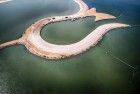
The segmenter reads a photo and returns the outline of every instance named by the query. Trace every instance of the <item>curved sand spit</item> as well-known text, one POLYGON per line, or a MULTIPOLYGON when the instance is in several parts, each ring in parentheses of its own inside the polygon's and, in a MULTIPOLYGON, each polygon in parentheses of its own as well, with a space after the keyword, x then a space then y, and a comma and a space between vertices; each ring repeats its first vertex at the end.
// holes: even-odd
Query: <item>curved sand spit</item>
POLYGON ((113 23, 102 25, 97 28, 92 32, 80 41, 79 42, 67 45, 57 45, 49 43, 43 40, 40 35, 41 30, 43 27, 44 26, 48 24, 60 21, 71 20, 73 20, 72 21, 76 19, 85 17, 90 16, 95 16, 96 18, 95 20, 97 21, 107 19, 111 19, 115 18, 115 17, 108 14, 102 13, 97 13, 95 8, 89 9, 87 5, 81 0, 73 0, 79 5, 79 9, 80 8, 78 12, 72 15, 64 16, 60 16, 48 17, 40 20, 31 25, 25 32, 21 38, 19 38, 19 39, 4 43, 0 45, 0 49, 13 45, 17 44, 21 44, 25 45, 26 48, 32 53, 38 56, 48 59, 59 59, 69 57, 73 55, 76 55, 81 53, 85 51, 91 47, 96 45, 108 31, 112 29, 126 27, 129 25, 118 23, 113 23))

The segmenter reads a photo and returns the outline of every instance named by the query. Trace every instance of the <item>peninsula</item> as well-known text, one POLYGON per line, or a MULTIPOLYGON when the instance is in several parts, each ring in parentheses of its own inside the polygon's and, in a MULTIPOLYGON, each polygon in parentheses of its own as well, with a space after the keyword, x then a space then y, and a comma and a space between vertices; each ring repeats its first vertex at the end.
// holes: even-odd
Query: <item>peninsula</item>
POLYGON ((98 27, 88 35, 80 41, 72 44, 66 45, 58 45, 50 43, 42 39, 40 34, 43 27, 48 24, 62 21, 71 20, 73 21, 77 19, 86 17, 90 17, 94 16, 96 21, 107 19, 114 19, 115 17, 111 15, 104 13, 98 13, 95 8, 93 8, 89 9, 87 5, 81 0, 74 0, 79 6, 79 10, 78 12, 71 15, 63 16, 56 16, 44 18, 36 22, 29 27, 24 33, 21 38, 8 42, 1 44, 0 45, 0 49, 10 46, 18 44, 26 45, 25 46, 31 53, 46 59, 60 59, 76 55, 81 53, 92 47, 96 46, 96 45, 102 38, 106 33, 112 29, 126 27, 130 26, 125 24, 119 23, 111 23, 102 25, 98 27))

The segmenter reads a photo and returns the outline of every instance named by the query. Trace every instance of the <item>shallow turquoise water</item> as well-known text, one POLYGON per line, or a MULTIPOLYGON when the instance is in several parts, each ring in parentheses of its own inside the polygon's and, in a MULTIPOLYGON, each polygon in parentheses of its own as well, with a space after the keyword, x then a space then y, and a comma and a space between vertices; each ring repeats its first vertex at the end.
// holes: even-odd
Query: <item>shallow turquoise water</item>
MULTIPOLYGON (((139 70, 139 50, 135 50, 139 48, 139 26, 134 28, 116 29, 111 31, 105 35, 101 42, 97 46, 82 54, 69 58, 62 60, 46 60, 31 54, 24 46, 14 46, 1 50, 0 51, 0 90, 2 93, 5 92, 16 94, 77 94, 94 94, 92 93, 101 94, 133 94, 138 84, 139 71, 137 70, 136 72, 130 67, 117 59, 118 58, 122 60, 126 63, 133 66, 139 70), (105 52, 110 51, 109 54, 105 52), (115 58, 111 56, 115 56, 115 58)), ((38 19, 42 18, 46 16, 55 15, 65 15, 69 12, 75 12, 76 10, 72 11, 76 6, 71 7, 74 3, 70 0, 71 1, 60 0, 64 3, 60 6, 60 2, 53 0, 38 0, 34 2, 23 0, 17 0, 8 4, 0 6, 0 14, 2 14, 4 18, 0 18, 1 22, 0 23, 0 43, 19 37, 26 29, 29 25, 38 19), (11 17, 5 16, 11 14, 11 17), (4 10, 9 11, 10 12, 5 12, 4 10), (42 1, 44 1, 43 5, 42 1)), ((113 22, 122 22, 129 23, 126 19, 108 20, 102 21, 95 23, 93 16, 88 18, 80 19, 74 22, 66 21, 49 25, 43 28, 42 33, 41 33, 44 40, 46 40, 52 43, 61 44, 67 44, 76 42, 80 40, 88 34, 97 27, 102 24, 113 22)), ((111 12, 114 10, 110 10, 110 14, 111 12)))

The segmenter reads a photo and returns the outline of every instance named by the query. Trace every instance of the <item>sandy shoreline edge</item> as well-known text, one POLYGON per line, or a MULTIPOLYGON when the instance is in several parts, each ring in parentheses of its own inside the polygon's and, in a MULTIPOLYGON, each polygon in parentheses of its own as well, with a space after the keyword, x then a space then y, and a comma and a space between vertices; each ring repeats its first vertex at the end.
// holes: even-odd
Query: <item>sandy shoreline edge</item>
POLYGON ((60 59, 76 55, 81 53, 85 51, 91 47, 96 46, 96 45, 109 30, 117 28, 127 27, 130 26, 125 24, 119 23, 113 23, 102 25, 98 27, 92 32, 80 41, 79 42, 67 45, 58 45, 52 44, 48 42, 43 40, 40 35, 41 30, 43 27, 44 26, 48 24, 63 21, 70 20, 74 21, 76 19, 87 17, 95 16, 96 17, 95 21, 97 21, 107 19, 114 19, 115 17, 111 15, 103 13, 99 13, 95 11, 97 10, 94 8, 89 9, 87 5, 81 0, 74 0, 79 6, 80 7, 78 12, 71 15, 63 16, 56 16, 44 18, 36 22, 29 27, 22 36, 22 37, 16 40, 15 40, 1 44, 0 45, 0 49, 10 46, 18 44, 22 44, 32 53, 43 58, 50 59, 60 59))

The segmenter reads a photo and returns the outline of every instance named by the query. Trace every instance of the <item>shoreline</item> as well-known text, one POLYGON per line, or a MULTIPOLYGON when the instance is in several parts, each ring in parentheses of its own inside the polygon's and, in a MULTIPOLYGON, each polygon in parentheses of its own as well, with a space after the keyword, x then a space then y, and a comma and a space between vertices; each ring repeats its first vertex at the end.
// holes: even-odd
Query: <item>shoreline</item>
POLYGON ((3 3, 9 2, 13 0, 0 0, 0 4, 3 3))
POLYGON ((88 17, 92 17, 92 16, 96 17, 94 21, 98 21, 106 19, 114 19, 115 17, 111 15, 103 13, 99 13, 95 11, 97 10, 94 8, 89 9, 87 5, 81 0, 74 0, 79 6, 79 10, 78 12, 71 15, 63 16, 56 16, 44 18, 36 22, 29 27, 22 36, 22 37, 16 40, 9 42, 3 43, 5 44, 0 44, 0 49, 10 46, 18 44, 23 44, 31 53, 46 59, 60 59, 72 56, 77 55, 85 51, 91 47, 96 46, 96 45, 108 31, 117 28, 127 27, 130 26, 125 24, 119 23, 113 23, 102 25, 98 27, 88 35, 80 41, 79 42, 67 45, 58 45, 52 44, 48 42, 43 40, 40 35, 41 30, 44 26, 49 24, 52 23, 69 20, 71 20, 73 21, 80 18, 88 17))

